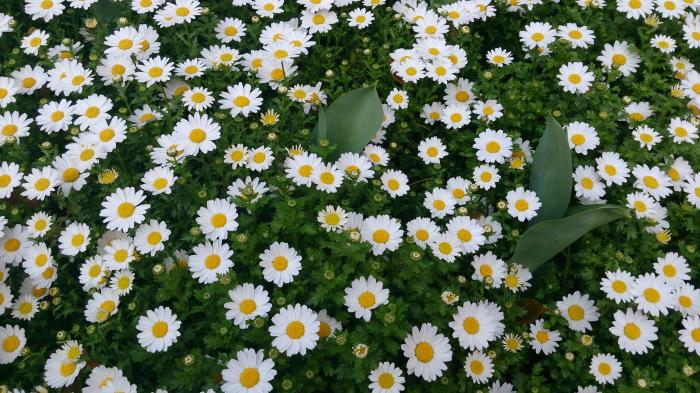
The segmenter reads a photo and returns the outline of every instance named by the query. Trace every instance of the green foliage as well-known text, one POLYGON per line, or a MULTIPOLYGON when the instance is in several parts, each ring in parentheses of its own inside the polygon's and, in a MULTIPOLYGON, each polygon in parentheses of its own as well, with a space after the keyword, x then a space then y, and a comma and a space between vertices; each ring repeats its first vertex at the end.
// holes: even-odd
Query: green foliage
POLYGON ((373 136, 381 128, 383 113, 380 100, 377 94, 376 86, 359 88, 343 94, 339 97, 325 110, 319 111, 319 118, 314 130, 314 134, 317 140, 326 138, 337 147, 334 153, 335 157, 344 152, 361 152, 373 136))

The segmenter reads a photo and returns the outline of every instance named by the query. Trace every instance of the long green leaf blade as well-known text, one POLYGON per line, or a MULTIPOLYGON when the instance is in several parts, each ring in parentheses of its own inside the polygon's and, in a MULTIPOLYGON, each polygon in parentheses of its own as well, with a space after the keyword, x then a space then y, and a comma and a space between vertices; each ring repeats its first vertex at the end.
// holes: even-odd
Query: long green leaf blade
POLYGON ((356 89, 342 95, 329 106, 325 113, 325 120, 328 140, 337 146, 336 154, 347 152, 361 152, 381 126, 383 119, 383 110, 375 86, 356 89))
POLYGON ((547 116, 545 130, 539 141, 533 160, 530 178, 530 189, 536 193, 542 204, 536 217, 531 222, 531 226, 540 221, 561 218, 568 208, 571 196, 572 182, 572 159, 569 147, 567 135, 559 123, 552 116, 547 116))
POLYGON ((600 226, 621 218, 627 218, 631 216, 629 210, 624 206, 605 204, 599 205, 579 206, 570 210, 568 215, 560 219, 544 220, 532 226, 520 237, 510 262, 521 264, 533 270, 538 268, 561 251, 588 232, 600 226))

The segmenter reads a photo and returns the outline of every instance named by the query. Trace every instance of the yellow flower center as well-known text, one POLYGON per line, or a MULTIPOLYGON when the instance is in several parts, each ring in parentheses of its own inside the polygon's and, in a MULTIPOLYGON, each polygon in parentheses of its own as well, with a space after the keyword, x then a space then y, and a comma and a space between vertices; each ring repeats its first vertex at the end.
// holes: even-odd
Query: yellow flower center
POLYGON ((244 300, 240 302, 239 309, 241 312, 248 315, 254 312, 257 308, 255 301, 251 299, 244 299, 244 300))
POLYGON ((287 268, 288 264, 288 259, 283 256, 276 256, 272 261, 272 268, 279 272, 283 271, 287 268))
POLYGON ((465 332, 472 335, 478 333, 480 330, 480 324, 478 320, 476 318, 472 317, 468 317, 464 319, 463 324, 463 328, 465 332))
POLYGON ((584 319, 585 313, 582 307, 579 305, 574 304, 568 307, 567 311, 570 319, 574 321, 580 321, 584 319))
POLYGON ((204 263, 207 269, 208 269, 212 270, 218 268, 221 262, 221 258, 219 255, 215 254, 210 254, 210 255, 206 257, 204 263))
POLYGON ((257 385, 260 379, 260 374, 256 368, 246 368, 241 372, 239 381, 241 385, 245 388, 251 388, 257 385))
POLYGON ((212 216, 210 222, 213 227, 218 228, 224 227, 227 223, 227 218, 225 214, 221 213, 217 213, 213 215, 212 216))
POLYGON ((434 351, 432 345, 424 341, 417 343, 415 350, 415 355, 418 361, 423 362, 421 363, 426 363, 432 360, 434 356, 434 351))
POLYGON ((389 232, 383 229, 379 229, 373 232, 373 242, 383 244, 388 242, 390 237, 390 236, 389 232))
POLYGON ((161 338, 165 336, 168 332, 169 328, 167 323, 163 321, 156 321, 152 326, 152 332, 153 336, 157 338, 161 338))
POLYGON ((305 333, 305 329, 304 324, 299 321, 293 321, 288 324, 288 325, 286 329, 286 334, 287 332, 288 337, 294 340, 301 338, 304 334, 305 333))
POLYGON ((189 139, 194 143, 202 143, 206 138, 206 133, 203 129, 199 128, 198 128, 191 130, 189 134, 189 139))
POLYGON ((362 293, 361 293, 358 299, 360 306, 367 309, 372 307, 375 305, 376 301, 375 295, 372 292, 366 291, 362 293))
POLYGON ((623 331, 624 335, 628 338, 634 340, 638 339, 641 335, 641 329, 634 323, 629 322, 624 325, 623 331))
POLYGON ((117 211, 117 213, 119 217, 123 218, 127 218, 131 217, 134 213, 135 211, 135 207, 132 203, 128 202, 123 202, 118 206, 117 211))

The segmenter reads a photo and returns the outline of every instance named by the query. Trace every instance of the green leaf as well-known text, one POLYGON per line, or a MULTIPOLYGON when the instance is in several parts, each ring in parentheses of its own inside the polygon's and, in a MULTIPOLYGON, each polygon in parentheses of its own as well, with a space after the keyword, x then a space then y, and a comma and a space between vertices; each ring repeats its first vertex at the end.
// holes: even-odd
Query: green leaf
POLYGON ((321 114, 317 126, 320 135, 323 128, 321 123, 325 121, 328 141, 337 146, 336 154, 347 152, 360 152, 380 128, 383 120, 383 112, 380 100, 375 87, 369 87, 356 89, 342 95, 330 105, 325 113, 325 120, 321 120, 321 114))
POLYGON ((586 233, 600 226, 621 218, 628 218, 632 215, 626 207, 617 205, 604 204, 600 205, 577 206, 571 209, 565 217, 558 219, 544 220, 532 226, 520 237, 510 262, 522 264, 533 271, 563 250, 586 233))
POLYGON ((530 177, 530 189, 536 193, 542 204, 537 215, 531 222, 531 226, 540 221, 561 218, 569 206, 572 186, 572 160, 566 132, 554 118, 547 115, 545 131, 539 141, 533 160, 530 177))
POLYGON ((324 139, 328 137, 327 124, 327 120, 325 110, 320 106, 319 111, 318 121, 313 130, 313 135, 316 140, 324 139))
POLYGON ((105 23, 111 20, 116 19, 119 15, 121 10, 121 6, 117 4, 114 0, 100 0, 93 4, 91 8, 92 12, 100 23, 105 23))

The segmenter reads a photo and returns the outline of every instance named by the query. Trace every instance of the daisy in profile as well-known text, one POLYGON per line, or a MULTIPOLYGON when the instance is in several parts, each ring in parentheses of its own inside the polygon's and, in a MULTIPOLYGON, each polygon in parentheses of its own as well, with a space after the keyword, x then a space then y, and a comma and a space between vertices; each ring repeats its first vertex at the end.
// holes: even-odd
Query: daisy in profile
POLYGON ((449 179, 448 180, 446 185, 447 189, 452 195, 458 205, 462 205, 466 203, 472 199, 467 193, 469 188, 472 183, 468 180, 461 177, 457 176, 449 179))
POLYGON ((639 218, 648 218, 653 220, 662 209, 661 205, 653 198, 645 193, 641 192, 629 193, 626 198, 627 202, 626 206, 629 208, 634 210, 635 215, 639 218))
POLYGON ((630 291, 635 298, 639 310, 643 311, 651 315, 656 317, 660 314, 664 315, 668 315, 668 309, 672 307, 672 299, 671 294, 672 288, 666 284, 665 279, 652 273, 648 273, 637 277, 630 291))
POLYGON ((148 254, 152 256, 165 248, 164 243, 169 240, 171 232, 164 221, 159 221, 151 219, 148 223, 141 224, 136 231, 134 238, 134 244, 137 250, 142 254, 148 254))
POLYGON ((473 350, 479 350, 487 348, 490 342, 498 339, 503 333, 505 326, 502 322, 505 316, 497 304, 487 301, 482 301, 474 303, 468 301, 457 308, 457 313, 453 315, 453 320, 448 324, 453 330, 453 337, 459 340, 460 346, 466 349, 473 350))
POLYGON ((25 330, 19 326, 13 325, 6 325, 4 326, 0 326, 0 364, 11 364, 20 354, 20 353, 26 344, 25 330))
POLYGON ((352 281, 351 286, 345 289, 344 303, 349 313, 354 313, 356 318, 361 318, 368 322, 371 318, 373 310, 381 305, 388 304, 389 289, 383 288, 383 283, 377 280, 371 275, 368 277, 361 277, 352 281))
POLYGON ((630 307, 624 312, 620 310, 615 312, 613 324, 609 329, 610 333, 618 337, 618 344, 622 350, 634 354, 643 354, 653 347, 652 341, 657 340, 657 334, 658 329, 655 325, 654 321, 649 319, 641 311, 633 311, 630 307))
POLYGON ((486 55, 487 62, 495 66, 500 68, 511 64, 513 60, 513 56, 511 52, 502 48, 496 48, 487 52, 486 55))
POLYGON ((373 216, 365 218, 360 229, 362 239, 367 242, 372 246, 372 251, 374 255, 382 255, 386 250, 391 251, 395 251, 401 243, 404 232, 401 228, 401 223, 397 220, 387 215, 382 215, 378 216, 373 216))
POLYGON ((591 87, 592 83, 595 79, 594 73, 590 72, 587 66, 580 62, 571 62, 560 66, 558 77, 559 79, 559 84, 565 92, 576 94, 582 94, 587 92, 591 87))
POLYGON ((605 44, 603 50, 597 59, 604 67, 617 69, 621 72, 623 76, 628 76, 635 72, 641 62, 640 56, 636 53, 632 51, 629 45, 626 41, 616 41, 612 44, 605 44))
POLYGON ((238 216, 235 205, 224 199, 215 199, 207 201, 206 207, 201 207, 197 212, 197 216, 196 221, 204 235, 209 239, 227 239, 228 233, 236 230, 238 226, 238 222, 236 220, 238 216))
POLYGON ((120 188, 106 198, 101 204, 102 208, 100 214, 109 230, 117 230, 126 232, 145 219, 145 213, 151 205, 142 203, 145 199, 144 193, 131 187, 120 188))
POLYGON ((246 166, 253 171, 260 172, 269 168, 272 164, 274 157, 272 150, 266 146, 262 146, 249 150, 248 155, 248 160, 246 166))
POLYGON ((380 146, 372 144, 368 144, 365 148, 363 152, 366 157, 370 160, 373 165, 383 166, 387 166, 389 162, 389 154, 385 149, 380 146))
POLYGON ((215 141, 219 139, 221 135, 221 126, 205 114, 196 113, 189 115, 187 119, 182 119, 175 124, 174 134, 175 138, 178 142, 178 146, 184 150, 185 154, 190 155, 196 155, 200 153, 206 153, 216 148, 215 141))
POLYGON ((630 122, 643 122, 654 114, 653 110, 648 102, 633 102, 628 105, 624 109, 627 115, 627 120, 630 122))
POLYGON ((622 369, 622 365, 613 354, 597 354, 592 357, 589 372, 595 378, 597 383, 602 384, 614 384, 614 381, 621 376, 622 369))
POLYGON ((629 176, 629 169, 628 165, 617 152, 603 152, 599 158, 596 158, 596 168, 598 173, 608 186, 613 184, 620 185, 624 184, 629 176))
POLYGON ((8 286, 1 282, 0 283, 0 316, 4 314, 6 310, 11 306, 13 299, 13 295, 11 290, 8 286))
POLYGON ((259 256, 260 261, 259 264, 263 270, 263 276, 266 281, 271 282, 280 287, 293 281, 294 277, 298 275, 302 267, 301 263, 302 259, 295 249, 291 247, 286 243, 282 242, 275 242, 259 256))
MULTIPOLYGON (((700 208, 700 173, 696 173, 696 174, 688 176, 682 186, 683 191, 686 193, 688 202, 697 208, 700 208)), ((0 193, 2 192, 0 188, 0 193)))
POLYGON ((218 239, 212 242, 208 240, 194 247, 188 261, 189 269, 195 279, 204 284, 210 284, 216 281, 218 275, 226 274, 234 264, 230 259, 233 255, 233 252, 226 243, 218 239))
POLYGON ((537 210, 541 207, 541 203, 536 194, 532 191, 526 190, 522 187, 518 187, 517 189, 509 191, 506 197, 506 199, 508 206, 508 214, 522 222, 534 218, 537 214, 537 210))
MULTIPOLYGON (((336 162, 336 166, 345 173, 344 177, 359 183, 365 183, 374 176, 374 170, 372 170, 372 163, 366 156, 351 152, 346 152, 341 154, 336 162)), ((318 156, 312 155, 316 158, 318 156)))
POLYGON ((396 170, 388 170, 383 173, 379 180, 382 182, 382 189, 388 192, 389 196, 393 198, 404 195, 408 192, 410 188, 408 184, 408 178, 403 172, 396 170))
POLYGON ((223 306, 227 309, 226 314, 226 318, 233 321, 239 328, 243 329, 247 328, 248 321, 252 321, 257 317, 265 317, 271 309, 268 292, 261 286, 256 286, 249 283, 244 283, 227 292, 231 302, 226 302, 223 306))
POLYGON ((222 392, 227 393, 249 392, 254 393, 267 393, 272 391, 273 387, 270 383, 277 373, 274 367, 274 363, 272 359, 264 359, 264 354, 262 350, 256 351, 248 348, 236 352, 236 358, 229 360, 221 375, 223 382, 221 388, 222 392))
POLYGON ((405 378, 403 376, 402 370, 393 363, 387 362, 380 362, 376 368, 370 372, 369 377, 370 382, 369 387, 373 393, 401 393, 404 389, 405 378))
POLYGON ((436 236, 440 231, 440 229, 430 218, 419 217, 409 221, 406 225, 407 233, 419 247, 424 248, 428 245, 433 243, 436 236))
POLYGON ((341 232, 348 221, 348 216, 346 212, 343 208, 331 205, 327 205, 323 210, 319 211, 317 216, 317 220, 321 225, 321 227, 327 231, 332 232, 341 232))
POLYGON ((446 147, 439 138, 435 137, 430 137, 422 140, 418 146, 418 154, 421 159, 427 164, 433 164, 440 163, 441 159, 448 155, 446 147))
POLYGON ((561 336, 558 331, 545 328, 543 320, 539 319, 530 325, 530 334, 531 338, 530 343, 536 353, 541 353, 548 355, 556 351, 559 341, 561 341, 561 336))
POLYGON ((246 179, 236 179, 227 189, 227 194, 235 201, 243 201, 247 203, 256 203, 269 189, 266 183, 255 177, 246 176, 246 179))
POLYGON ((473 383, 482 384, 487 382, 493 375, 495 369, 492 360, 481 351, 474 351, 467 356, 464 368, 467 376, 471 379, 473 383))
POLYGON ((406 337, 401 347, 404 355, 408 360, 407 365, 407 373, 431 382, 442 376, 443 372, 448 369, 446 363, 452 360, 452 352, 448 338, 438 332, 437 327, 428 323, 423 323, 420 328, 413 326, 411 332, 406 337))
POLYGON ((569 328, 578 332, 584 332, 592 329, 591 322, 597 321, 600 315, 594 301, 589 299, 588 293, 582 295, 578 290, 572 294, 565 296, 562 300, 557 302, 556 305, 562 316, 567 320, 569 328))
MULTIPOLYGON (((685 318, 682 322, 683 329, 679 330, 679 339, 687 350, 692 353, 700 354, 700 317, 695 316, 685 318)), ((2 337, 0 334, 0 338, 2 337)))
POLYGON ((222 110, 230 110, 231 117, 235 117, 240 114, 246 117, 250 114, 258 113, 263 101, 261 97, 262 93, 258 88, 253 88, 251 85, 239 83, 228 87, 226 92, 221 94, 221 99, 218 101, 222 110))
POLYGON ((152 353, 165 351, 176 342, 180 334, 179 330, 181 323, 169 307, 160 306, 153 310, 149 310, 139 318, 136 328, 139 332, 137 336, 140 345, 148 351, 152 353))
POLYGON ((273 339, 272 346, 289 356, 297 354, 305 355, 307 351, 315 348, 319 338, 318 333, 320 325, 316 313, 305 305, 297 304, 286 306, 273 316, 271 320, 272 324, 269 328, 269 332, 273 339))
POLYGON ((79 282, 83 285, 83 290, 87 291, 87 290, 100 287, 105 283, 108 271, 104 266, 101 256, 96 256, 86 259, 83 263, 80 268, 79 282))
POLYGON ((501 130, 495 130, 487 129, 480 133, 474 141, 473 147, 477 150, 477 157, 481 162, 491 163, 495 162, 500 163, 504 163, 506 158, 511 156, 512 150, 512 140, 501 130))

